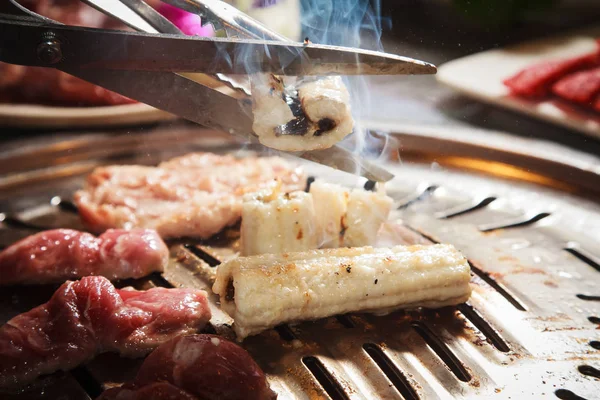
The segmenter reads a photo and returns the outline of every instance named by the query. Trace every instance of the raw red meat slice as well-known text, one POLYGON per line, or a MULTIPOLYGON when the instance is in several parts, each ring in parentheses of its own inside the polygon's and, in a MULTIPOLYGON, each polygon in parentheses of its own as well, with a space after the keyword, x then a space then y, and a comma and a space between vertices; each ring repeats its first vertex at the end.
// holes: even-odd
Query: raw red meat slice
POLYGON ((600 52, 597 52, 578 57, 565 60, 550 61, 530 66, 522 70, 515 75, 505 80, 504 84, 510 88, 513 94, 528 97, 540 97, 548 94, 552 84, 564 76, 575 71, 596 66, 600 63, 600 52))
POLYGON ((69 281, 62 285, 48 302, 13 318, 0 328, 0 388, 16 387, 31 382, 39 376, 61 370, 68 370, 92 358, 100 352, 116 352, 125 356, 136 357, 145 355, 155 348, 175 337, 196 332, 206 324, 211 316, 205 292, 200 290, 155 288, 147 291, 117 290, 105 277, 86 277, 78 281, 69 281))
POLYGON ((577 72, 566 76, 554 84, 551 91, 556 95, 570 101, 590 105, 592 102, 600 92, 600 67, 594 69, 577 72))
POLYGON ((149 386, 161 391, 165 394, 152 399, 188 399, 187 395, 191 395, 193 399, 208 400, 212 399, 231 400, 264 400, 275 399, 276 395, 269 387, 264 373, 247 352, 236 344, 214 335, 192 335, 176 338, 162 345, 149 355, 142 365, 134 381, 121 387, 107 391, 97 400, 123 400, 144 399, 139 393, 148 393, 149 386), (175 391, 179 388, 183 393, 175 391), (163 386, 168 383, 170 387, 163 386))
POLYGON ((85 188, 74 195, 82 219, 90 229, 96 232, 111 228, 126 228, 139 227, 157 230, 162 238, 185 237, 207 238, 238 221, 241 216, 242 198, 245 193, 258 190, 272 184, 276 178, 281 181, 283 191, 303 190, 305 186, 306 178, 300 169, 278 157, 248 157, 239 159, 229 155, 224 156, 208 153, 192 153, 163 163, 156 167, 136 166, 110 166, 97 168, 87 179, 85 188))
POLYGON ((88 233, 67 229, 58 229, 43 232, 30 236, 10 246, 0 253, 0 285, 55 283, 91 275, 100 275, 112 279, 139 278, 156 271, 162 271, 167 263, 169 254, 168 248, 156 232, 152 230, 109 230, 97 238, 88 233))

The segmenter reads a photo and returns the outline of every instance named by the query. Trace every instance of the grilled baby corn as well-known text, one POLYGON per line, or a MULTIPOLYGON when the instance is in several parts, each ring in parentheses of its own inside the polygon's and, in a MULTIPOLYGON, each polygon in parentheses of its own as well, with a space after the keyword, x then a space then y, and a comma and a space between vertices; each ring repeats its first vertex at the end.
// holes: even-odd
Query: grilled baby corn
POLYGON ((329 248, 336 248, 342 246, 343 242, 343 230, 346 228, 344 222, 347 209, 349 194, 348 190, 339 185, 327 183, 317 180, 310 185, 310 194, 312 195, 319 234, 319 241, 320 247, 329 248))
POLYGON ((270 253, 280 253, 313 249, 318 248, 314 208, 312 196, 306 192, 298 191, 290 193, 281 193, 279 185, 274 188, 251 194, 245 195, 242 207, 241 242, 241 255, 252 255, 270 253))
POLYGON ((382 225, 387 219, 391 211, 393 204, 393 200, 382 192, 372 192, 359 189, 356 189, 350 192, 345 220, 345 231, 343 235, 343 245, 347 247, 356 247, 370 245, 374 245, 376 241, 378 232, 382 225))
POLYGON ((320 234, 320 241, 321 247, 358 247, 376 244, 377 234, 382 224, 386 221, 393 206, 393 200, 382 191, 373 192, 360 189, 350 190, 339 185, 316 181, 311 184, 310 192, 313 196, 313 200, 318 227, 320 234))
POLYGON ((369 247, 316 250, 283 254, 271 254, 237 258, 219 266, 213 291, 220 295, 221 306, 235 320, 234 327, 239 340, 285 322, 315 319, 350 312, 386 312, 401 308, 427 307, 432 308, 458 304, 470 298, 470 268, 466 260, 453 246, 438 244, 429 246, 399 246, 381 249, 369 247))

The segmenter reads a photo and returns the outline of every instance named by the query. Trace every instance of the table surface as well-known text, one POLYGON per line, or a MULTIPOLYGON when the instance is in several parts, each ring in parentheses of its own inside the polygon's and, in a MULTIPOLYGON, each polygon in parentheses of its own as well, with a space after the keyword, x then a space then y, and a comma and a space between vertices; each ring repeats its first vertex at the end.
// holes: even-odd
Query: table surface
MULTIPOLYGON (((552 141, 571 148, 594 155, 600 155, 600 141, 582 135, 578 133, 467 98, 437 83, 434 76, 411 76, 391 77, 384 76, 364 78, 368 89, 368 100, 362 101, 360 118, 389 122, 399 126, 404 123, 432 126, 466 126, 506 132, 518 136, 552 141)), ((383 1, 383 15, 391 15, 392 24, 384 29, 381 41, 385 51, 424 60, 439 65, 447 61, 488 49, 507 45, 581 27, 598 21, 600 16, 600 6, 589 8, 589 2, 584 5, 566 6, 566 10, 559 9, 541 22, 533 21, 513 25, 500 29, 466 23, 455 15, 447 5, 432 6, 427 2, 413 0, 383 1)), ((55 132, 23 131, 0 127, 0 145, 4 151, 34 143, 39 145, 80 135, 82 132, 68 131, 55 132)), ((124 129, 133 133, 142 130, 153 129, 153 126, 129 128, 124 129)))

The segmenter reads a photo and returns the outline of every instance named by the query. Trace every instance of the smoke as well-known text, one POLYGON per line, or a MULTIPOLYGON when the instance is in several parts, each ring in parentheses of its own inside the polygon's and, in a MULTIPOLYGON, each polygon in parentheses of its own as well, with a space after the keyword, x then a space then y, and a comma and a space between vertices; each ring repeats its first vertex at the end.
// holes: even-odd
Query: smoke
MULTIPOLYGON (((379 51, 384 51, 381 39, 383 28, 391 29, 391 19, 383 18, 381 14, 381 0, 301 0, 301 23, 304 36, 314 43, 360 48, 379 51)), ((341 145, 361 156, 373 156, 374 148, 381 150, 381 137, 374 137, 368 129, 360 122, 371 114, 371 108, 373 104, 368 77, 362 76, 351 76, 343 78, 350 94, 352 112, 355 122, 354 133, 345 139, 341 145)), ((388 151, 395 147, 391 137, 385 134, 384 147, 379 158, 389 159, 388 151)))
POLYGON ((301 0, 301 22, 303 34, 315 43, 354 47, 376 50, 383 50, 381 43, 382 24, 380 0, 334 0, 301 0))

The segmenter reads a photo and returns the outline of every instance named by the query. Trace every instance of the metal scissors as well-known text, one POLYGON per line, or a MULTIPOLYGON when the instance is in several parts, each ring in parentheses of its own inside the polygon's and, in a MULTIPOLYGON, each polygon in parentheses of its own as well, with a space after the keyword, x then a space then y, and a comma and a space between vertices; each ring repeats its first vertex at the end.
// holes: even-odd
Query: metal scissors
MULTIPOLYGON (((0 61, 22 65, 55 68, 133 99, 207 127, 222 130, 256 142, 252 129, 251 101, 248 88, 231 75, 243 75, 260 72, 297 76, 308 75, 374 75, 433 74, 437 69, 431 64, 410 58, 374 51, 290 41, 230 5, 219 0, 163 0, 168 4, 201 16, 203 22, 225 31, 227 38, 210 38, 186 36, 174 25, 142 0, 81 0, 106 14, 114 17, 136 31, 105 30, 64 25, 29 10, 14 0, 10 0, 11 14, 0 14, 0 61), (189 73, 208 74, 233 89, 226 92, 203 84, 189 77, 189 73)), ((302 153, 297 156, 345 171, 359 174, 369 179, 384 182, 394 178, 392 174, 338 145, 329 149, 302 153)))

